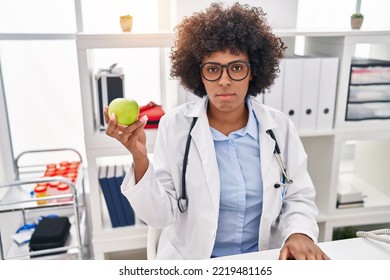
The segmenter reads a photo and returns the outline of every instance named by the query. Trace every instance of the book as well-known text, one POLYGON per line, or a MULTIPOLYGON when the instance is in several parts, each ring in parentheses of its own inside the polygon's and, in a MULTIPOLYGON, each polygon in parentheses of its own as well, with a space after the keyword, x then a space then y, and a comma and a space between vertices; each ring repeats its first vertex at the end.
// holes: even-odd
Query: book
POLYGON ((358 201, 351 202, 341 203, 338 200, 336 206, 339 209, 351 208, 358 207, 363 207, 364 205, 364 201, 362 200, 358 201))
POLYGON ((134 225, 135 223, 135 217, 134 212, 127 198, 122 194, 121 190, 121 186, 125 176, 124 167, 123 165, 117 165, 115 171, 116 169, 115 176, 116 182, 116 186, 120 195, 122 204, 122 208, 126 219, 126 224, 129 225, 134 225))
POLYGON ((343 184, 339 184, 339 186, 337 190, 337 201, 340 203, 346 203, 357 202, 362 201, 363 195, 361 191, 355 187, 349 184, 345 183, 343 184))
POLYGON ((117 215, 114 206, 114 202, 111 193, 109 184, 107 178, 107 166, 100 166, 99 168, 98 179, 103 195, 108 211, 112 227, 119 227, 119 223, 117 215))
POLYGON ((113 200, 114 207, 117 215, 118 219, 119 226, 126 226, 127 224, 125 214, 122 207, 121 196, 122 195, 117 188, 115 175, 116 165, 109 165, 107 168, 107 179, 109 186, 109 187, 113 200))

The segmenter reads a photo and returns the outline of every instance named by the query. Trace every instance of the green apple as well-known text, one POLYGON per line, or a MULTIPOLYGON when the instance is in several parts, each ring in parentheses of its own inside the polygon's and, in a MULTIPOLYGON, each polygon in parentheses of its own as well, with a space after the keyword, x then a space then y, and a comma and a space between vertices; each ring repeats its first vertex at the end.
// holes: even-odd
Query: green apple
POLYGON ((117 98, 113 100, 109 103, 108 109, 108 113, 110 117, 114 112, 117 122, 119 124, 127 126, 132 124, 133 123, 138 119, 140 110, 139 107, 138 103, 134 100, 129 98, 117 98))

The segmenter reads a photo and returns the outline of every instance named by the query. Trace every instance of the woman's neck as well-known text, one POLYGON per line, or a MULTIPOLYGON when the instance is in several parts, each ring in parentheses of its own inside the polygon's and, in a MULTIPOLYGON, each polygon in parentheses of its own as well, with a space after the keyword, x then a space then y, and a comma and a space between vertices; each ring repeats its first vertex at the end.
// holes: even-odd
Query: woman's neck
POLYGON ((207 110, 207 114, 210 126, 227 136, 229 134, 232 132, 242 128, 247 125, 249 113, 245 103, 235 111, 227 112, 219 111, 212 106, 210 103, 207 110))

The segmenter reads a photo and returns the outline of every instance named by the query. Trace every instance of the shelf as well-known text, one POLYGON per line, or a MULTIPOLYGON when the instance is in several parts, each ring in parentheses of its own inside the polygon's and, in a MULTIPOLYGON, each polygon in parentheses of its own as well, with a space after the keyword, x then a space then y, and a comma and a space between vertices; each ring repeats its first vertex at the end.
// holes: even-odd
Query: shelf
POLYGON ((92 239, 95 259, 105 259, 105 253, 124 251, 141 249, 146 250, 147 240, 147 226, 138 225, 140 226, 131 226, 119 228, 108 230, 103 231, 95 232, 92 239))
POLYGON ((78 50, 106 48, 146 48, 150 47, 159 48, 169 48, 173 45, 174 33, 138 33, 127 33, 105 34, 94 34, 78 33, 76 42, 78 50))
POLYGON ((362 29, 358 30, 344 29, 338 29, 328 29, 324 30, 314 29, 275 29, 274 32, 277 36, 282 37, 293 37, 297 36, 316 37, 335 37, 356 36, 360 36, 364 35, 373 36, 384 36, 390 34, 390 30, 386 29, 380 30, 376 29, 374 30, 362 29))
MULTIPOLYGON (((76 40, 78 49, 108 48, 137 47, 171 47, 175 34, 170 31, 160 31, 162 32, 148 33, 124 33, 120 32, 112 33, 86 33, 82 32, 78 33, 0 33, 0 40, 76 40)), ((374 30, 362 29, 358 30, 344 29, 328 29, 324 30, 314 29, 276 29, 272 32, 277 36, 286 38, 299 36, 312 37, 353 37, 357 38, 363 36, 386 36, 390 34, 390 30, 386 29, 378 30, 379 29, 374 30)))
MULTIPOLYGON (((36 198, 31 196, 31 193, 35 184, 39 182, 43 182, 58 181, 66 183, 70 185, 73 183, 66 178, 59 176, 55 177, 49 177, 37 179, 30 179, 28 183, 27 179, 20 182, 26 182, 25 185, 17 185, 9 187, 6 193, 3 198, 0 202, 0 213, 9 211, 13 209, 21 209, 28 210, 49 208, 64 207, 73 207, 73 201, 65 202, 57 202, 51 203, 50 200, 65 198, 71 198, 74 196, 71 194, 58 195, 41 198, 36 198), (41 200, 45 200, 49 202, 46 204, 38 204, 36 203, 41 200)), ((82 197, 81 196, 80 189, 76 188, 77 192, 78 200, 80 200, 80 206, 84 206, 82 197)), ((80 171, 78 180, 83 177, 83 173, 80 171)))
MULTIPOLYGON (((171 48, 174 41, 175 34, 172 32, 158 32, 156 33, 77 33, 76 37, 77 49, 80 50, 106 48, 147 48, 151 47, 158 48, 171 48)), ((386 36, 390 35, 390 30, 350 30, 344 29, 327 30, 278 29, 274 30, 275 35, 284 38, 294 38, 298 36, 313 37, 323 38, 330 37, 350 37, 352 40, 365 41, 365 36, 371 38, 373 36, 386 36)))
MULTIPOLYGON (((78 259, 77 231, 74 222, 74 216, 72 215, 72 211, 69 211, 68 216, 71 223, 70 235, 64 247, 57 248, 51 249, 48 253, 52 252, 56 254, 44 256, 40 256, 41 251, 29 252, 28 244, 19 245, 14 242, 12 244, 6 255, 5 259, 34 259, 34 255, 39 257, 39 259, 78 259)), ((80 219, 80 230, 84 238, 82 243, 85 244, 87 241, 85 237, 87 236, 86 219, 86 214, 87 213, 83 212, 80 219)), ((88 255, 85 253, 88 251, 86 248, 83 250, 84 254, 83 259, 88 258, 88 255)))
POLYGON ((298 131, 299 136, 302 137, 306 137, 304 138, 311 137, 315 137, 330 136, 334 136, 336 134, 335 130, 315 130, 311 131, 298 131))
POLYGON ((385 121, 381 121, 377 120, 378 121, 365 121, 364 123, 360 123, 360 128, 353 127, 340 129, 336 129, 335 137, 335 141, 342 142, 352 140, 384 140, 390 138, 390 120, 385 121))
POLYGON ((72 33, 18 33, 0 33, 0 40, 52 40, 75 40, 76 38, 76 34, 72 33))
MULTIPOLYGON (((91 158, 107 156, 125 155, 129 153, 118 140, 107 136, 104 131, 96 131, 95 134, 85 136, 86 148, 88 152, 88 157, 91 158)), ((157 129, 145 129, 147 140, 147 146, 148 152, 153 152, 155 139, 157 134, 157 129)))

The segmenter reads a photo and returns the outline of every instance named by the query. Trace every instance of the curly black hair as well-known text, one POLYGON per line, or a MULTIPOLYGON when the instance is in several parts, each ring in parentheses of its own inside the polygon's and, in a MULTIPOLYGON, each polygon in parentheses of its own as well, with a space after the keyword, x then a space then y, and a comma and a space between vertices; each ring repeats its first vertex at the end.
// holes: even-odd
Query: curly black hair
POLYGON ((271 28, 267 23, 266 14, 261 8, 247 5, 242 5, 237 2, 231 6, 225 9, 222 3, 213 3, 204 11, 195 13, 189 17, 185 17, 181 23, 175 27, 176 35, 176 39, 170 53, 170 57, 172 65, 170 74, 172 78, 177 78, 182 85, 188 90, 200 97, 207 95, 205 88, 202 82, 199 66, 203 57, 218 51, 230 50, 231 53, 236 54, 239 52, 247 54, 250 60, 252 74, 253 78, 250 82, 247 95, 255 96, 263 92, 272 85, 279 72, 279 61, 283 57, 286 47, 282 41, 272 33, 271 28))

